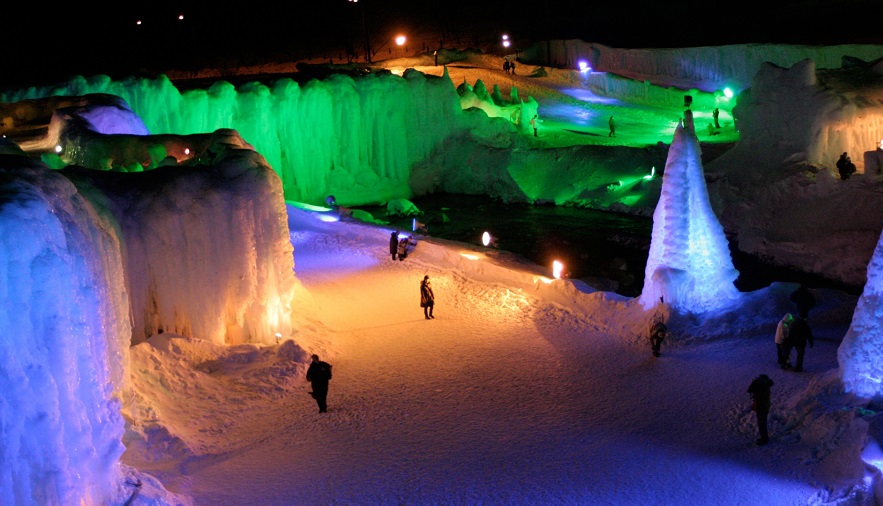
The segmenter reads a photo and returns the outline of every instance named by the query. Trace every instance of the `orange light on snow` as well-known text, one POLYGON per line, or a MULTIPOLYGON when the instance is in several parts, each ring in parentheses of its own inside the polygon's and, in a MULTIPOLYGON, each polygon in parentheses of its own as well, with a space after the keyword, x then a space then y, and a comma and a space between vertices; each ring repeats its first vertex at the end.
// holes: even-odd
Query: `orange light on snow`
POLYGON ((561 261, 555 260, 552 267, 553 275, 555 279, 560 279, 562 275, 564 269, 564 265, 561 261))

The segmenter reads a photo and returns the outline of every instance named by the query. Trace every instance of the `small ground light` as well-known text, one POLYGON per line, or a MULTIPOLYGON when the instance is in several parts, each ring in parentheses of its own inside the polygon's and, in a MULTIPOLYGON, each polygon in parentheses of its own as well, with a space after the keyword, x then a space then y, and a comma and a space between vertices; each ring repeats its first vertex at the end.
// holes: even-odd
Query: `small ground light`
POLYGON ((553 267, 552 269, 554 278, 559 279, 561 278, 564 271, 564 264, 556 259, 553 263, 553 267))
POLYGON ((275 336, 277 344, 278 344, 281 338, 282 338, 282 334, 277 332, 276 334, 275 332, 275 336))
POLYGON ((728 98, 732 98, 734 94, 731 88, 727 87, 725 89, 724 87, 723 94, 728 98))
POLYGON ((482 244, 486 247, 490 245, 491 243, 491 235, 486 230, 482 235, 482 244))
POLYGON ((586 73, 584 72, 589 72, 591 71, 591 67, 589 66, 588 62, 584 60, 580 60, 578 63, 578 67, 580 71, 581 72, 586 73))
POLYGON ((56 153, 61 153, 63 149, 61 145, 56 145, 55 150, 56 153))

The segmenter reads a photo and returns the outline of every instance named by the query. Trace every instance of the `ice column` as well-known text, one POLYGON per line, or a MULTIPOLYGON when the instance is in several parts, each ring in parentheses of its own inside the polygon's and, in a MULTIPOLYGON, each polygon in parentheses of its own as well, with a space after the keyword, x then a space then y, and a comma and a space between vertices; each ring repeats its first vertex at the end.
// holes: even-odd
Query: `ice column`
MULTIPOLYGON (((653 308, 663 296, 664 302, 679 310, 694 313, 714 311, 727 307, 739 294, 733 283, 739 275, 732 263, 727 241, 722 228, 710 205, 702 166, 700 145, 694 131, 680 123, 676 129, 666 162, 660 198, 654 212, 651 243, 640 302, 647 309, 653 308)), ((692 124, 692 118, 688 116, 686 124, 692 124)))
POLYGON ((883 236, 880 237, 867 269, 867 281, 856 307, 851 324, 838 349, 839 374, 846 391, 865 397, 873 397, 881 393, 881 381, 883 381, 883 329, 879 324, 883 311, 883 303, 880 296, 883 291, 883 236))
POLYGON ((97 225, 93 211, 64 177, 23 157, 6 157, 0 170, 0 287, 4 303, 0 307, 0 466, 0 504, 114 504, 119 483, 123 480, 118 460, 124 451, 122 440, 124 424, 113 389, 120 386, 127 348, 119 341, 131 335, 118 245, 114 236, 97 225), (19 166, 11 167, 16 158, 19 166))

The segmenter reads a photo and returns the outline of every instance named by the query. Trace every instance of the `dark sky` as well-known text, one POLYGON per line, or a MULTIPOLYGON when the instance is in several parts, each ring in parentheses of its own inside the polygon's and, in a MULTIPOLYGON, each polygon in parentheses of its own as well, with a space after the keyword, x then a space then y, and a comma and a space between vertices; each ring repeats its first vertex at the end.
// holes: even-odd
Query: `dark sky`
POLYGON ((306 0, 237 2, 196 0, 117 3, 111 8, 96 2, 66 3, 54 8, 28 1, 4 8, 7 43, 0 80, 4 82, 55 75, 105 73, 109 75, 176 68, 235 65, 271 58, 298 58, 339 54, 350 44, 357 52, 364 47, 363 15, 373 49, 385 47, 398 30, 430 43, 443 40, 446 45, 493 45, 504 31, 525 45, 548 38, 580 39, 616 47, 678 47, 758 42, 824 44, 859 42, 883 43, 883 31, 876 27, 883 12, 880 0, 750 0, 732 3, 690 0, 676 2, 611 0, 606 2, 545 0, 528 9, 517 2, 444 2, 432 0, 306 0))

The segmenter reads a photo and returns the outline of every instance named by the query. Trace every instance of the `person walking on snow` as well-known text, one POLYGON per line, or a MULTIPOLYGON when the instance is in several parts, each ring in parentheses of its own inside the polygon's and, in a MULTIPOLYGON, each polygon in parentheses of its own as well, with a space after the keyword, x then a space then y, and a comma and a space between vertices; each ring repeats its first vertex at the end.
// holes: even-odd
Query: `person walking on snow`
POLYGON ((798 316, 805 319, 808 319, 808 315, 810 310, 815 307, 816 303, 815 297, 805 284, 800 284, 800 286, 791 294, 790 299, 796 305, 798 312, 798 316))
POLYGON ((389 243, 389 252, 391 255, 392 260, 396 260, 399 247, 399 241, 398 237, 399 233, 398 231, 393 231, 390 236, 389 243))
POLYGON ((610 116, 608 121, 609 127, 609 132, 608 137, 616 137, 614 116, 610 116))
POLYGON ((814 345, 812 333, 806 318, 800 317, 791 325, 790 336, 791 341, 796 351, 796 358, 793 372, 802 372, 804 355, 807 343, 811 349, 814 345))
POLYGON ((434 294, 429 280, 429 276, 425 275, 421 283, 420 290, 421 299, 420 300, 420 306, 423 307, 425 319, 433 319, 434 299, 434 294))
POLYGON ((790 349, 791 351, 790 329, 794 319, 790 313, 786 313, 784 317, 778 323, 775 335, 775 340, 777 352, 777 364, 783 369, 787 369, 791 367, 790 362, 790 349))
POLYGON ((748 388, 747 392, 752 396, 753 400, 752 410, 756 413, 758 429, 760 437, 756 440, 756 445, 763 445, 767 444, 769 440, 768 427, 768 417, 771 405, 771 388, 774 384, 772 380, 765 374, 761 374, 752 381, 748 388))
POLYGON ((535 114, 534 117, 531 118, 530 123, 531 126, 535 137, 538 137, 538 133, 537 126, 538 115, 535 114))
POLYGON ((331 365, 326 362, 320 361, 318 355, 314 354, 311 357, 312 361, 306 372, 306 379, 312 384, 312 390, 311 395, 316 401, 319 408, 319 413, 323 413, 327 412, 327 406, 326 401, 329 383, 329 381, 332 377, 331 365))
POLYGON ((651 344, 652 353, 655 357, 659 357, 661 353, 660 352, 661 345, 667 334, 667 328, 664 322, 660 320, 654 322, 651 326, 649 337, 651 344))

